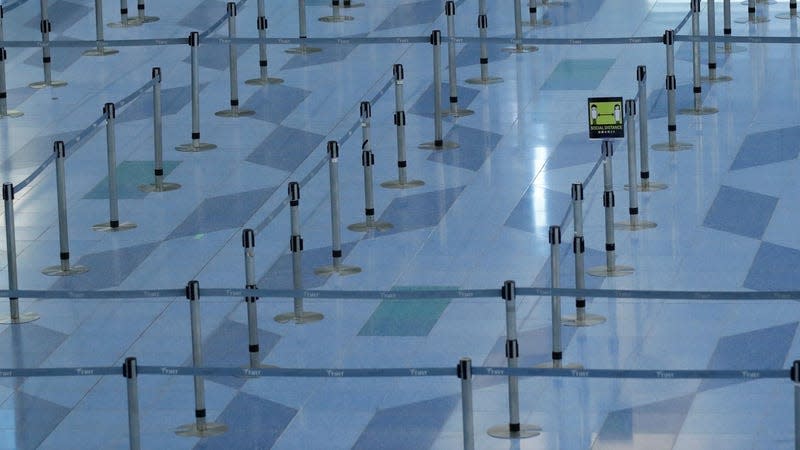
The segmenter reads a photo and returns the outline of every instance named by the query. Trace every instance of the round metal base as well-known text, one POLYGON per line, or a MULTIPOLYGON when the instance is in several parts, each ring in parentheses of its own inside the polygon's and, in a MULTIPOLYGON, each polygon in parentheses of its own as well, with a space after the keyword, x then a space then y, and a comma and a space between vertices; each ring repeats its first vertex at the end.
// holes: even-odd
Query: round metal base
POLYGON ((198 152, 212 150, 217 148, 216 144, 204 143, 199 143, 197 144, 191 143, 187 144, 183 144, 175 147, 175 150, 183 152, 198 152))
POLYGON ((92 228, 93 231, 110 232, 117 232, 128 231, 133 229, 137 227, 137 225, 133 223, 127 222, 121 222, 118 226, 112 227, 110 223, 103 223, 94 225, 92 228))
POLYGON ((523 26, 540 27, 544 27, 551 26, 552 24, 551 20, 545 19, 539 19, 533 24, 532 25, 530 21, 523 21, 522 24, 523 26))
POLYGON ((85 50, 81 55, 88 56, 106 56, 120 53, 118 50, 110 48, 102 48, 101 49, 97 49, 85 50))
POLYGON ((344 4, 340 7, 345 8, 353 8, 364 7, 365 5, 365 3, 352 3, 348 5, 344 5, 344 4))
POLYGON ((235 118, 240 117, 244 117, 253 116, 256 112, 252 110, 223 110, 215 112, 215 115, 219 117, 235 118))
POLYGON ((16 110, 8 109, 5 114, 0 114, 0 119, 4 118, 2 117, 17 118, 23 116, 24 114, 23 112, 16 110))
POLYGON ((55 88, 59 87, 63 87, 67 85, 67 81, 53 80, 48 84, 43 81, 31 83, 28 87, 35 89, 42 89, 47 87, 51 87, 55 88))
POLYGON ((273 84, 279 84, 284 82, 284 80, 280 78, 268 77, 266 78, 259 78, 247 80, 246 79, 245 84, 250 85, 254 85, 261 86, 273 84))
POLYGON ((155 16, 137 16, 136 20, 140 22, 141 23, 150 23, 155 22, 160 20, 160 18, 155 16))
POLYGON ((348 230, 356 232, 366 232, 372 230, 381 231, 385 231, 393 228, 393 225, 391 223, 383 222, 374 222, 371 224, 364 222, 348 225, 348 230))
POLYGON ((20 324, 32 322, 40 318, 39 314, 30 312, 20 313, 18 318, 13 319, 8 315, 4 315, 0 316, 0 324, 20 324))
POLYGON ((619 222, 614 224, 616 230, 620 230, 631 231, 635 231, 656 228, 657 224, 656 223, 642 220, 639 220, 636 224, 632 224, 629 222, 619 222))
POLYGON ((180 189, 181 185, 177 183, 161 183, 160 187, 155 184, 140 185, 138 188, 140 191, 149 193, 152 192, 166 192, 175 190, 180 189))
POLYGON ((739 23, 764 23, 769 21, 770 20, 768 17, 760 16, 756 16, 755 18, 751 20, 748 18, 743 18, 735 19, 734 22, 739 23))
POLYGON ((706 76, 702 76, 700 80, 711 83, 729 82, 733 80, 734 79, 730 76, 726 75, 718 75, 713 78, 710 78, 706 76))
POLYGON ((363 270, 359 267, 355 266, 346 266, 344 265, 336 266, 330 265, 332 266, 326 266, 320 267, 314 270, 314 273, 318 275, 328 275, 336 273, 336 274, 344 276, 356 274, 361 272, 363 270))
POLYGON ((606 322, 606 318, 602 316, 598 315, 589 314, 585 314, 582 320, 578 320, 577 316, 566 316, 562 318, 562 325, 566 326, 575 327, 587 327, 604 323, 606 322))
POLYGON ((493 426, 487 430, 487 434, 490 436, 501 439, 523 439, 538 436, 541 434, 542 428, 536 425, 522 424, 519 425, 520 429, 517 431, 512 431, 509 424, 503 424, 501 425, 493 426))
POLYGON ((321 48, 302 46, 300 47, 296 47, 290 48, 285 50, 286 53, 292 54, 296 54, 305 55, 320 52, 323 50, 321 48))
MULTIPOLYGON (((755 2, 758 6, 758 4, 767 5, 774 4, 777 2, 774 0, 756 0, 756 2, 755 2)), ((746 6, 750 3, 747 1, 743 1, 739 3, 742 5, 746 6)))
POLYGON ((799 16, 797 14, 785 13, 779 13, 781 14, 777 14, 775 17, 779 19, 783 19, 790 20, 795 19, 799 16))
POLYGON ((456 108, 455 110, 451 109, 442 112, 443 116, 450 117, 463 117, 473 115, 474 111, 468 109, 462 108, 456 108))
POLYGON ((693 145, 688 143, 676 142, 675 144, 665 143, 655 144, 651 146, 652 149, 658 151, 680 151, 692 149, 693 145))
POLYGON ((730 49, 726 49, 725 45, 723 44, 717 46, 717 50, 727 54, 738 53, 744 52, 747 51, 747 48, 743 46, 737 45, 730 45, 730 49))
MULTIPOLYGON (((653 192, 667 189, 667 185, 662 183, 654 182, 647 182, 646 184, 642 183, 636 185, 639 192, 653 192)), ((624 190, 629 190, 629 184, 624 184, 624 190)))
POLYGON ((556 362, 554 361, 538 364, 533 367, 537 368, 541 368, 548 369, 546 368, 569 369, 582 369, 583 367, 582 365, 575 363, 565 363, 561 362, 560 365, 556 366, 556 362))
POLYGON ((406 189, 420 187, 425 185, 424 181, 420 180, 407 180, 404 184, 399 180, 392 180, 381 183, 381 187, 391 189, 406 189))
POLYGON ((714 114, 718 113, 718 109, 711 107, 702 107, 698 109, 694 108, 688 109, 680 109, 677 113, 684 115, 707 115, 714 114))
POLYGON ((469 84, 485 85, 502 83, 503 79, 501 77, 489 76, 485 78, 479 77, 466 79, 465 82, 469 84))
POLYGON ((296 324, 303 324, 312 323, 320 321, 324 319, 324 315, 321 313, 304 311, 296 315, 294 312, 279 314, 274 317, 275 322, 282 323, 286 323, 293 322, 296 324))
POLYGON ((620 265, 616 265, 609 269, 607 265, 602 265, 604 266, 599 266, 588 269, 586 273, 592 276, 601 277, 612 277, 625 276, 630 275, 634 273, 634 268, 632 267, 620 265))
POLYGON ((140 26, 143 24, 138 18, 128 18, 126 22, 119 21, 121 22, 113 22, 106 24, 110 28, 124 28, 140 26))
POLYGON ((66 270, 60 265, 43 268, 42 273, 48 276, 67 276, 85 273, 89 271, 88 267, 80 265, 70 265, 66 270))
POLYGON ((220 423, 210 422, 206 422, 201 430, 196 423, 188 424, 181 426, 175 430, 175 435, 186 437, 208 437, 220 435, 226 432, 229 428, 225 425, 220 423))
POLYGON ((436 142, 429 142, 423 143, 418 146, 419 149, 432 150, 439 150, 456 149, 460 147, 460 144, 450 141, 442 141, 441 145, 437 145, 436 142))
POLYGON ((503 51, 513 53, 530 53, 538 51, 538 47, 529 45, 520 45, 522 46, 507 47, 502 49, 503 51))
POLYGON ((331 23, 338 23, 348 21, 353 21, 354 17, 352 16, 340 15, 338 16, 324 16, 319 18, 318 20, 322 22, 331 23))

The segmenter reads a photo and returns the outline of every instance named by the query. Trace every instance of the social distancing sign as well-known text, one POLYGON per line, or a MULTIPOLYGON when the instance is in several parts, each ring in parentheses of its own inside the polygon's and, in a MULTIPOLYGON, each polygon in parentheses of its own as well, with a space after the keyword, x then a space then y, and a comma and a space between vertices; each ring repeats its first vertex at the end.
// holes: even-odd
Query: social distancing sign
POLYGON ((623 101, 622 97, 598 97, 594 98, 589 98, 587 106, 588 110, 589 139, 615 139, 624 138, 623 101))

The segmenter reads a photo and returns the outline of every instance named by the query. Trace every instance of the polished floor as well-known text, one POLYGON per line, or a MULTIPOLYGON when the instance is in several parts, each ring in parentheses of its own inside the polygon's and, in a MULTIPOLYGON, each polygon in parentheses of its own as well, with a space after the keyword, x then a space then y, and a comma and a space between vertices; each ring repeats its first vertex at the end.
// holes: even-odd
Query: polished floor
MULTIPOLYGON (((242 229, 254 229, 257 287, 292 287, 287 184, 301 181, 300 224, 304 244, 302 277, 305 289, 405 291, 442 289, 442 299, 305 299, 305 310, 324 313, 324 321, 302 325, 276 323, 273 316, 292 310, 291 299, 263 298, 257 302, 261 362, 287 368, 453 367, 463 355, 482 366, 504 366, 505 312, 502 300, 450 297, 455 289, 497 289, 508 279, 523 287, 550 285, 548 226, 562 225, 561 286, 574 286, 570 185, 585 182, 586 267, 606 263, 600 142, 587 139, 587 97, 636 96, 636 66, 647 65, 650 144, 667 141, 664 45, 657 43, 590 45, 584 40, 599 37, 659 37, 685 20, 689 0, 575 0, 539 7, 539 19, 551 22, 549 27, 524 28, 525 37, 577 39, 569 45, 540 45, 536 53, 514 54, 489 46, 490 73, 504 82, 485 86, 464 83, 480 74, 478 43, 457 44, 458 100, 475 115, 443 120, 444 139, 460 144, 460 149, 420 150, 418 144, 434 140, 432 50, 428 43, 364 43, 357 37, 424 37, 447 26, 442 0, 384 0, 341 11, 355 19, 341 24, 318 21, 332 10, 323 0, 307 1, 309 37, 347 37, 307 56, 287 54, 288 45, 268 46, 269 75, 286 81, 262 87, 243 84, 259 74, 258 45, 238 46, 240 107, 256 111, 252 117, 226 118, 213 115, 229 106, 228 47, 211 43, 199 47, 201 140, 219 146, 213 151, 185 153, 173 149, 191 140, 189 45, 125 46, 107 58, 82 56, 80 47, 53 48, 53 79, 68 81, 66 87, 32 90, 27 84, 43 79, 40 47, 9 47, 6 65, 9 107, 25 112, 21 118, 0 118, 1 182, 21 183, 51 156, 54 140, 71 141, 102 115, 103 103, 119 101, 149 81, 154 65, 163 69, 164 178, 181 189, 147 194, 137 187, 152 182, 153 148, 152 103, 150 90, 117 111, 116 136, 119 219, 138 227, 118 234, 93 231, 92 226, 110 219, 105 127, 67 148, 66 176, 71 262, 90 268, 85 274, 55 278, 40 271, 60 261, 55 168, 52 164, 16 194, 14 204, 20 289, 107 290, 110 299, 21 299, 21 310, 41 315, 34 323, 0 327, 0 367, 40 368, 118 366, 130 355, 146 366, 191 365, 189 307, 185 298, 114 299, 114 290, 181 289, 193 278, 204 288, 244 288, 242 229), (361 267, 358 275, 317 276, 313 269, 331 263, 331 216, 326 141, 339 141, 343 264, 361 267), (393 224, 389 231, 353 232, 346 225, 365 221, 359 102, 371 100, 376 220, 393 224), (392 64, 404 64, 408 178, 425 181, 423 186, 401 190, 379 187, 398 176, 392 64)), ((736 53, 718 52, 719 74, 732 76, 732 82, 703 84, 703 104, 720 109, 716 115, 678 115, 678 140, 694 145, 683 152, 650 151, 651 180, 669 185, 666 190, 639 193, 641 219, 657 223, 656 229, 615 232, 618 262, 636 269, 626 277, 586 277, 586 287, 611 289, 765 291, 800 289, 799 209, 800 63, 796 44, 736 43, 736 53)), ((194 420, 194 390, 190 377, 143 375, 139 380, 143 448, 454 449, 463 447, 459 381, 456 377, 388 378, 209 378, 205 383, 208 418, 230 427, 226 434, 203 439, 177 436, 173 430, 194 420)), ((787 380, 636 380, 528 378, 520 380, 521 422, 542 426, 541 436, 515 441, 494 439, 484 430, 509 421, 505 377, 475 378, 475 440, 478 449, 794 449, 793 385, 787 380)), ((753 370, 788 368, 798 355, 800 306, 789 300, 742 301, 622 299, 590 298, 587 311, 607 318, 603 325, 562 329, 564 361, 593 369, 720 369, 753 370)), ((85 449, 128 448, 126 385, 122 376, 0 378, 0 448, 85 449)), ((247 313, 243 298, 205 296, 200 299, 205 365, 219 367, 247 365, 247 313)), ((104 28, 105 39, 167 39, 204 31, 225 14, 225 3, 217 0, 148 1, 146 13, 161 19, 138 27, 104 28)), ((550 297, 519 297, 518 312, 520 365, 527 367, 551 361, 550 297)), ((95 39, 92 0, 49 1, 54 41, 95 39)), ((789 5, 758 3, 757 13, 769 22, 733 25, 734 36, 797 36, 797 21, 776 19, 789 5)), ((2 27, 9 41, 39 41, 39 2, 28 1, 6 12, 2 27)), ((297 37, 298 3, 266 1, 269 37, 297 37)), ((677 107, 692 108, 692 44, 676 43, 677 107)), ((627 145, 620 139, 613 158, 617 221, 627 221, 627 145)), ((513 1, 488 1, 489 36, 513 36, 513 1)), ((478 0, 458 0, 455 21, 456 35, 477 37, 478 0)), ((256 37, 256 0, 246 0, 238 11, 238 36, 256 37)), ((447 45, 443 46, 443 102, 449 100, 447 45)), ((119 21, 117 2, 106 0, 104 22, 119 21)), ((747 18, 746 5, 733 2, 733 19, 747 18)), ((0 287, 5 287, 8 274, 4 242, 0 287)), ((718 34, 723 31, 722 1, 716 1, 718 34)), ((574 314, 573 298, 563 298, 563 313, 574 314)), ((702 31, 706 29, 706 2, 702 2, 702 31)), ((225 24, 210 35, 225 37, 225 24)))

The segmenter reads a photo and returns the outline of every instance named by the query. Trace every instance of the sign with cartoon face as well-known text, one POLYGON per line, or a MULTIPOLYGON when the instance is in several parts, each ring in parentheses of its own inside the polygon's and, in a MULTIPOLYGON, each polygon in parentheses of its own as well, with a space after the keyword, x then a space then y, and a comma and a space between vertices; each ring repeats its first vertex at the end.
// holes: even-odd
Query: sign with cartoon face
POLYGON ((597 97, 588 99, 587 108, 588 115, 589 135, 589 139, 619 139, 624 137, 623 101, 622 97, 597 97))

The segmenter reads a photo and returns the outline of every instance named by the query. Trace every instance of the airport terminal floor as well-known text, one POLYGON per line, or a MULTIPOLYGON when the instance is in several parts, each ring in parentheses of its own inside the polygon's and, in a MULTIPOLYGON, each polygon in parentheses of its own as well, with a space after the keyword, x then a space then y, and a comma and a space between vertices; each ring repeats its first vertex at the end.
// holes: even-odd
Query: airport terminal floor
POLYGON ((103 0, 98 30, 94 0, 5 1, 2 23, 7 111, 0 110, 0 171, 4 197, 0 290, 0 311, 9 313, 0 329, 0 449, 596 449, 795 449, 795 394, 790 368, 800 355, 800 236, 797 232, 800 161, 800 39, 788 2, 730 3, 730 39, 708 46, 708 30, 725 39, 725 2, 673 0, 556 0, 537 5, 533 27, 529 1, 425 0, 342 1, 338 9, 325 0, 275 1, 241 0, 234 8, 219 0, 128 1, 125 23, 117 0, 103 0), (542 289, 586 287, 585 306, 578 311, 575 296, 542 289), (493 437, 489 429, 512 433, 512 439, 493 437), (44 2, 49 27, 41 25, 44 2))

